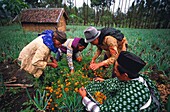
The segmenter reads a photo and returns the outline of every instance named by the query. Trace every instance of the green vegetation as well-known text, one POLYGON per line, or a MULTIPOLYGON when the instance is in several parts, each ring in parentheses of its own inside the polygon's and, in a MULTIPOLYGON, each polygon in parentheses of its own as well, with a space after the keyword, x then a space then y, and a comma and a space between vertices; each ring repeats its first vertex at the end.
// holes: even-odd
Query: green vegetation
MULTIPOLYGON (((151 71, 154 69, 163 71, 167 76, 169 74, 170 62, 170 52, 168 52, 170 48, 170 38, 169 40, 170 33, 170 29, 135 29, 119 28, 124 34, 126 37, 128 41, 129 45, 128 51, 134 52, 136 54, 142 57, 147 63, 147 65, 144 70, 151 71)), ((22 48, 35 38, 36 38, 38 33, 36 32, 26 32, 22 30, 21 26, 17 25, 12 25, 14 26, 10 26, 0 27, 0 40, 1 38, 0 45, 0 55, 1 53, 0 61, 8 60, 13 59, 13 60, 17 58, 22 48)), ((67 26, 67 38, 81 37, 85 38, 83 32, 87 26, 67 26)), ((89 51, 89 50, 91 46, 90 43, 87 48, 83 51, 83 55, 85 56, 89 51)), ((90 55, 91 56, 93 56, 94 50, 95 52, 96 47, 93 47, 92 51, 90 55)), ((86 57, 90 59, 91 57, 86 57)), ((68 64, 64 64, 65 66, 68 64)))
POLYGON ((48 103, 52 95, 51 94, 48 98, 46 95, 46 93, 45 89, 42 93, 39 89, 37 89, 35 94, 34 99, 32 99, 27 89, 26 90, 26 91, 31 103, 29 104, 34 105, 35 105, 38 110, 41 111, 45 111, 48 103))
POLYGON ((82 0, 83 2, 82 6, 77 7, 79 3, 79 0, 0 0, 0 15, 1 13, 0 20, 0 25, 5 25, 10 23, 14 20, 16 20, 16 16, 18 16, 23 9, 32 8, 64 8, 66 12, 68 15, 69 19, 67 22, 70 24, 78 25, 82 24, 86 25, 95 24, 93 25, 111 26, 121 27, 128 28, 126 27, 133 28, 170 28, 169 20, 170 16, 169 14, 170 12, 169 8, 170 4, 169 0, 89 0, 82 0))
MULTIPOLYGON (((76 70, 74 74, 69 74, 69 70, 65 56, 64 55, 62 59, 59 63, 59 68, 55 69, 47 67, 45 71, 45 79, 42 85, 37 79, 35 85, 38 84, 35 89, 40 89, 36 93, 34 100, 32 98, 32 103, 28 102, 29 105, 34 105, 32 107, 36 107, 40 110, 44 110, 67 111, 82 111, 83 107, 81 103, 81 99, 77 92, 79 87, 87 85, 91 81, 93 77, 97 76, 106 77, 111 77, 111 68, 106 71, 102 70, 102 68, 94 72, 88 69, 88 63, 90 62, 93 55, 95 51, 96 47, 93 46, 92 49, 90 43, 87 48, 83 52, 83 59, 82 63, 74 62, 74 67, 75 65, 76 70), (50 101, 44 100, 46 97, 50 101)), ((167 76, 169 75, 170 63, 170 51, 169 53, 170 45, 170 29, 131 29, 121 28, 120 30, 123 32, 127 39, 129 44, 128 51, 134 52, 136 54, 140 56, 147 62, 147 66, 143 70, 143 72, 161 71, 167 76)), ((21 26, 17 25, 10 26, 0 27, 0 57, 0 63, 9 60, 13 60, 17 58, 22 48, 35 38, 37 37, 38 32, 26 32, 22 30, 21 26)), ((66 34, 67 32, 67 38, 84 37, 83 31, 88 26, 69 26, 68 24, 66 34)), ((99 60, 103 59, 102 55, 99 60)), ((31 106, 26 109, 30 110, 31 106)))

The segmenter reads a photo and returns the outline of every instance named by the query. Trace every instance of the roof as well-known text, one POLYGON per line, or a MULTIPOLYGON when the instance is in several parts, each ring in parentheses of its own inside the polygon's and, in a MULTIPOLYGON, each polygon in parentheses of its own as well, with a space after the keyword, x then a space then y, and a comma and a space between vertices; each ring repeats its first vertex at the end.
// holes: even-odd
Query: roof
POLYGON ((31 9, 26 9, 21 12, 21 22, 31 22, 35 23, 33 22, 40 23, 58 23, 62 15, 64 16, 67 21, 68 17, 65 11, 64 12, 64 8, 29 8, 31 9))

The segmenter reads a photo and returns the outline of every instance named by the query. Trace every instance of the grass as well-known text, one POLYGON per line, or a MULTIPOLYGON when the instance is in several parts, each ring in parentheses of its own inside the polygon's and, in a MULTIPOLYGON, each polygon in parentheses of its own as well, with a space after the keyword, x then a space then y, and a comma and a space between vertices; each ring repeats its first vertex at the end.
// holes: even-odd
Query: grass
MULTIPOLYGON (((91 59, 95 52, 96 48, 94 45, 90 53, 91 45, 89 44, 87 48, 82 52, 83 56, 83 62, 80 63, 74 62, 74 65, 76 70, 74 74, 69 74, 69 70, 65 56, 63 58, 59 63, 59 67, 57 69, 53 69, 48 66, 45 71, 46 76, 45 77, 44 84, 38 87, 41 91, 46 90, 46 97, 52 95, 51 99, 46 108, 48 110, 67 111, 71 111, 78 110, 76 111, 82 110, 81 100, 77 92, 78 88, 87 84, 88 84, 91 79, 88 77, 94 77, 94 75, 105 77, 111 77, 111 66, 108 73, 108 71, 103 71, 102 68, 94 72, 88 69, 88 64, 91 60, 91 59), (76 104, 75 101, 80 103, 76 104)), ((128 50, 136 54, 148 63, 142 71, 162 71, 165 75, 169 76, 170 64, 170 51, 169 53, 170 45, 170 29, 137 29, 119 28, 124 34, 127 39, 129 44, 128 50)), ((37 38, 38 32, 26 32, 22 30, 21 26, 15 24, 15 25, 0 27, 0 62, 7 60, 12 60, 17 58, 19 54, 23 47, 33 40, 36 36, 37 38)), ((85 38, 83 32, 88 26, 72 26, 68 25, 66 33, 67 33, 67 38, 81 37, 85 38)), ((99 60, 100 60, 104 57, 101 56, 99 60)))

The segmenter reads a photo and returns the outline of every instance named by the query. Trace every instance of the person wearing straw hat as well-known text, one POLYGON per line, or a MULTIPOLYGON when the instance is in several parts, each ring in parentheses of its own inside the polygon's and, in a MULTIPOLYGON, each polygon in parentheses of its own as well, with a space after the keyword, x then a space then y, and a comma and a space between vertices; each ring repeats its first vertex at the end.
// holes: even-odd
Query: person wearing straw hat
POLYGON ((59 47, 67 40, 66 38, 66 34, 63 32, 57 30, 55 31, 50 30, 46 30, 39 34, 37 35, 39 36, 23 48, 19 55, 18 59, 21 63, 21 67, 20 69, 24 70, 33 75, 34 77, 39 78, 41 77, 46 66, 50 66, 54 68, 56 68, 58 65, 56 60, 52 57, 51 56, 51 52, 57 53, 59 47), (51 62, 50 60, 51 58, 51 62))
POLYGON ((139 74, 140 70, 144 67, 146 63, 139 57, 134 54, 127 51, 122 51, 119 56, 116 62, 115 61, 114 71, 116 75, 116 78, 112 78, 108 79, 105 80, 100 78, 96 78, 93 82, 86 86, 85 88, 83 87, 79 89, 79 93, 82 97, 83 98, 82 102, 85 107, 86 107, 87 111, 94 112, 137 112, 141 111, 148 112, 161 112, 161 104, 160 95, 154 83, 145 75, 141 75, 139 74), (98 104, 97 101, 93 100, 94 99, 89 96, 93 96, 92 94, 97 91, 101 92, 106 96, 106 100, 104 100, 103 104, 98 104))
POLYGON ((85 41, 86 43, 90 43, 97 46, 97 50, 90 63, 90 68, 93 70, 95 70, 102 66, 104 67, 108 67, 110 65, 114 64, 118 56, 121 51, 126 51, 127 47, 127 41, 123 34, 118 30, 113 28, 103 28, 99 30, 98 30, 94 27, 90 26, 92 27, 88 27, 84 32, 85 38, 86 36, 85 41), (103 50, 107 51, 105 53, 104 60, 102 62, 96 63, 95 61, 100 55, 102 51, 103 50))

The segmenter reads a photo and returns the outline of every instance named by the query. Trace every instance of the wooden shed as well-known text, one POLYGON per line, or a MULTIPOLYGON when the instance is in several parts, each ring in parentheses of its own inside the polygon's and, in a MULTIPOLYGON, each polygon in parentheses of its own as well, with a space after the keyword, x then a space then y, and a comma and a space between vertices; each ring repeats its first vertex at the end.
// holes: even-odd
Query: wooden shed
POLYGON ((55 27, 57 27, 59 31, 60 30, 65 32, 66 30, 66 21, 68 18, 68 17, 64 9, 65 8, 32 8, 30 9, 26 9, 21 12, 21 22, 23 29, 29 31, 33 31, 42 32, 44 30, 48 29, 55 30, 55 27))

